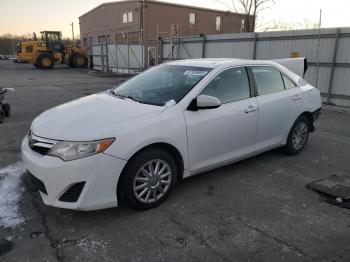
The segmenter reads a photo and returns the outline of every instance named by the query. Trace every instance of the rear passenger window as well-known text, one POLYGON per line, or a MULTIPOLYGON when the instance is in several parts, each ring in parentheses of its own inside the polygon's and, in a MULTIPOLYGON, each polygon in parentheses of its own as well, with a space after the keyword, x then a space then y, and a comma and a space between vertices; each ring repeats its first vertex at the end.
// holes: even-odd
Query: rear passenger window
POLYGON ((234 68, 228 69, 222 72, 215 77, 204 89, 201 94, 204 95, 208 95, 216 97, 220 100, 222 104, 233 102, 239 100, 245 99, 250 97, 250 93, 249 82, 246 70, 243 66, 239 68, 234 68))
POLYGON ((273 68, 264 66, 258 66, 256 67, 252 67, 252 71, 254 75, 255 81, 257 86, 258 94, 261 95, 267 94, 284 90, 284 85, 281 74, 280 72, 273 68))
POLYGON ((286 89, 290 89, 296 87, 296 85, 288 78, 284 75, 282 73, 284 84, 286 89))

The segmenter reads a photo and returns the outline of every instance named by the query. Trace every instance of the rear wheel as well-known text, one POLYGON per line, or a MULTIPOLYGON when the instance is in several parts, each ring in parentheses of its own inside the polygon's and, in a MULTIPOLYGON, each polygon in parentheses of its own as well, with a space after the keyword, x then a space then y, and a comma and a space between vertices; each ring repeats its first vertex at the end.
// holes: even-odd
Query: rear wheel
POLYGON ((290 131, 288 136, 287 143, 284 148, 284 151, 288 154, 293 155, 297 154, 301 152, 305 146, 308 140, 310 130, 310 126, 311 124, 308 119, 308 118, 304 116, 300 116, 295 122, 292 127, 290 131))
POLYGON ((87 63, 87 59, 84 55, 80 54, 73 54, 70 60, 69 65, 72 67, 76 67, 78 68, 85 67, 87 63))
POLYGON ((36 64, 40 69, 52 69, 54 65, 54 59, 52 54, 46 53, 42 53, 44 54, 40 54, 37 59, 36 64))
POLYGON ((3 107, 4 115, 7 117, 9 117, 11 113, 11 108, 10 104, 6 103, 4 105, 3 103, 3 107))
POLYGON ((131 159, 123 172, 118 190, 120 190, 123 200, 131 207, 135 209, 144 210, 156 207, 166 199, 175 185, 178 171, 176 163, 173 157, 166 151, 154 148, 143 151, 131 159))

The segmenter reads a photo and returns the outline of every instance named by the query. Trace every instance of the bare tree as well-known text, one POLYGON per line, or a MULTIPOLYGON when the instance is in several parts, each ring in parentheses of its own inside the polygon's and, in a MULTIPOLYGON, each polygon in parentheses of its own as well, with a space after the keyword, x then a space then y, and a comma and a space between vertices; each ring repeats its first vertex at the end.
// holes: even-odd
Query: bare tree
POLYGON ((215 2, 221 3, 227 7, 231 10, 235 12, 244 14, 244 27, 242 31, 247 32, 254 32, 256 27, 256 19, 259 13, 263 10, 271 7, 275 2, 275 0, 232 0, 228 3, 227 1, 221 0, 215 0, 215 2))
POLYGON ((267 31, 278 31, 293 30, 312 29, 318 29, 319 27, 319 23, 317 23, 313 22, 306 18, 305 17, 302 21, 296 22, 286 22, 275 20, 264 26, 262 31, 266 32, 267 31))

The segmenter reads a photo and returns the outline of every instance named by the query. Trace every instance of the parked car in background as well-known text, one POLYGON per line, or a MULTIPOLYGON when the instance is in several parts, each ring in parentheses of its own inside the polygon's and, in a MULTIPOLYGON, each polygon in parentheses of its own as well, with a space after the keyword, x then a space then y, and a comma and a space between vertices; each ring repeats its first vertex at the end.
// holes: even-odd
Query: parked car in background
POLYGON ((83 210, 93 210, 116 206, 122 201, 136 209, 147 209, 155 207, 167 198, 177 181, 281 146, 287 153, 292 155, 300 153, 307 143, 310 132, 315 131, 314 122, 320 113, 321 105, 320 92, 302 78, 306 65, 303 59, 287 59, 275 62, 232 59, 198 59, 172 62, 154 67, 111 90, 79 99, 48 110, 34 120, 28 133, 23 140, 21 153, 24 165, 34 185, 38 188, 45 204, 63 208, 83 210), (286 68, 294 68, 294 73, 286 68))
POLYGON ((12 58, 9 60, 15 63, 29 63, 24 60, 20 58, 16 57, 12 58))

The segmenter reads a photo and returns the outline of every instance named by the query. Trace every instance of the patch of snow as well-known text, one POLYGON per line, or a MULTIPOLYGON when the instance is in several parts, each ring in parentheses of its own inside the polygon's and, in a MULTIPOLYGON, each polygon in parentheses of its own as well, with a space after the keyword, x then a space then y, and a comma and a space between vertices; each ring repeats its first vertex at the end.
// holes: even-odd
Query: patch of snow
POLYGON ((18 206, 21 196, 21 190, 20 186, 21 182, 21 178, 20 177, 24 174, 25 170, 21 163, 19 161, 18 163, 12 164, 4 168, 0 168, 0 227, 14 227, 24 222, 24 218, 20 215, 18 206))
POLYGON ((86 237, 79 239, 76 244, 79 247, 86 252, 88 251, 96 253, 98 251, 104 250, 107 248, 108 244, 108 242, 106 241, 101 240, 101 241, 92 240, 86 237))

